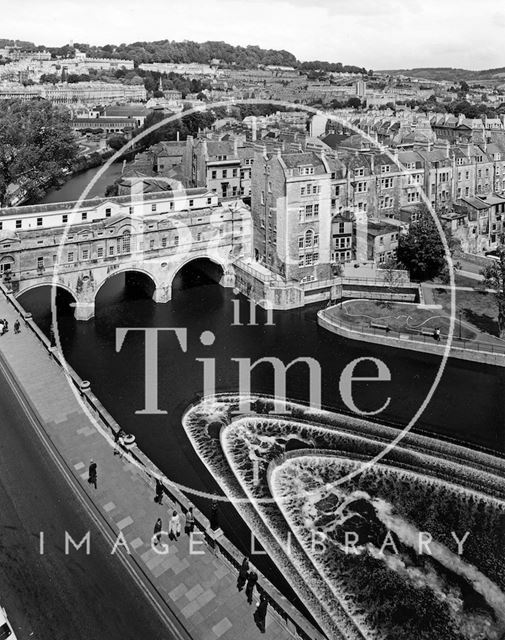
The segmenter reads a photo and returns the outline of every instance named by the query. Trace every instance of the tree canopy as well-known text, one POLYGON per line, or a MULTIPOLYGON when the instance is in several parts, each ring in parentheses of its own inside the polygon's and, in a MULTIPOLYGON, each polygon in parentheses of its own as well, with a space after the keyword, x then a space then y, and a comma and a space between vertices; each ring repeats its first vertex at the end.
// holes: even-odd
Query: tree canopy
POLYGON ((495 290, 494 296, 498 310, 498 325, 500 337, 505 337, 505 250, 504 237, 502 236, 500 244, 496 251, 497 259, 491 264, 485 267, 481 274, 484 276, 484 285, 495 290))
POLYGON ((29 195, 34 196, 39 194, 41 184, 51 183, 61 176, 63 168, 69 168, 77 155, 78 148, 72 131, 68 112, 43 100, 26 101, 12 100, 0 102, 0 206, 7 206, 8 188, 22 183, 29 195))
POLYGON ((397 253, 398 261, 405 266, 414 280, 430 280, 444 273, 446 261, 443 243, 437 228, 428 210, 424 207, 419 221, 411 224, 408 233, 400 235, 397 253))

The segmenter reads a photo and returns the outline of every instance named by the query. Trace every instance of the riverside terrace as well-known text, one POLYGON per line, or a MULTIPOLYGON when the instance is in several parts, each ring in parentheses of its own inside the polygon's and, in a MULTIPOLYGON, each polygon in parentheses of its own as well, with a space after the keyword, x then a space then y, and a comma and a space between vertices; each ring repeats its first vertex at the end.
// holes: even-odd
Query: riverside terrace
POLYGON ((153 289, 153 300, 166 303, 171 297, 172 282, 179 269, 190 261, 203 259, 212 263, 216 278, 225 286, 234 286, 233 260, 250 257, 251 237, 251 221, 249 209, 239 202, 228 202, 220 206, 216 195, 204 189, 191 189, 184 192, 167 192, 110 198, 100 198, 84 201, 77 206, 75 202, 19 207, 0 211, 0 270, 17 295, 35 287, 54 284, 68 291, 74 298, 76 319, 87 320, 93 316, 96 293, 109 276, 122 272, 139 272, 145 275, 153 289))

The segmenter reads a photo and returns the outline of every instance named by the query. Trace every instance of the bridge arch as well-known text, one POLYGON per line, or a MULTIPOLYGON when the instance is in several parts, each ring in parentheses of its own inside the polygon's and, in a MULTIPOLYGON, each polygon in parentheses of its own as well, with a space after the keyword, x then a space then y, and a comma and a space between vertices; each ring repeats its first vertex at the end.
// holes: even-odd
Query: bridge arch
MULTIPOLYGON (((195 284, 208 282, 221 283, 229 271, 229 265, 223 260, 215 256, 205 255, 195 256, 191 256, 177 265, 172 274, 170 281, 170 288, 172 292, 180 286, 184 284, 185 277, 187 285, 190 280, 189 276, 193 275, 195 284)), ((195 286, 190 284, 188 286, 195 286)))
POLYGON ((116 276, 136 273, 141 274, 147 278, 153 284, 153 292, 159 287, 156 277, 147 269, 131 265, 126 265, 126 266, 109 271, 96 285, 95 290, 95 301, 98 296, 102 288, 116 276))
POLYGON ((25 294, 35 289, 43 287, 60 289, 66 292, 71 295, 75 303, 77 300, 77 295, 75 290, 68 285, 64 283, 60 282, 54 282, 52 278, 48 280, 41 280, 23 287, 15 293, 15 297, 18 299, 22 297, 25 294))
POLYGON ((72 288, 65 284, 52 282, 51 280, 43 280, 25 287, 15 294, 16 298, 25 310, 31 313, 33 318, 42 331, 49 337, 55 319, 53 312, 53 301, 55 302, 58 320, 63 317, 74 315, 77 304, 77 297, 75 292, 72 288))

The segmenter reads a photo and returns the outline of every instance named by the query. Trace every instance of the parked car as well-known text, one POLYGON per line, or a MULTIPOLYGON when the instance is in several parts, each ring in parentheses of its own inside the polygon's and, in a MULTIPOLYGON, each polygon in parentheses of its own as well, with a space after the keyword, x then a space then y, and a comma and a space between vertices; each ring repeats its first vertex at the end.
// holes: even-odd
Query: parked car
POLYGON ((0 605, 0 640, 16 640, 16 637, 9 622, 7 618, 6 612, 0 605))

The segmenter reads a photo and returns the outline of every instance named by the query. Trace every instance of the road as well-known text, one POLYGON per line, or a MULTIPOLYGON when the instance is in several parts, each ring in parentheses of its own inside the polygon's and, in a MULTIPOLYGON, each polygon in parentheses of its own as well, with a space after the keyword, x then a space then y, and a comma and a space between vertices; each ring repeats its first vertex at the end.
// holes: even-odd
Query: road
POLYGON ((83 501, 77 498, 63 474, 54 463, 32 426, 25 411, 0 367, 0 603, 7 611, 9 619, 19 640, 168 640, 179 637, 168 630, 161 618, 116 556, 111 555, 111 546, 89 515, 83 501), (84 546, 65 555, 65 530, 78 542, 89 530, 92 552, 87 556, 84 546), (45 553, 40 554, 40 531, 44 531, 45 553))

